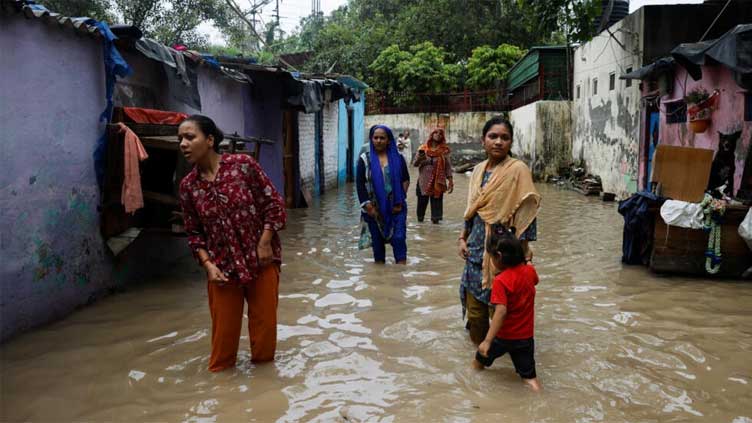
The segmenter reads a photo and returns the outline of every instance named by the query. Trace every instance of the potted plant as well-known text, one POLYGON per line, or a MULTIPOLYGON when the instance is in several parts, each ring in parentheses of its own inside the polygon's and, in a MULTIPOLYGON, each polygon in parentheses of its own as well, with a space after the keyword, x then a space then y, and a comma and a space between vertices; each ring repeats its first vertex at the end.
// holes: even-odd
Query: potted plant
POLYGON ((685 101, 687 105, 688 123, 689 128, 695 133, 701 133, 706 131, 710 125, 712 109, 714 105, 715 93, 711 96, 704 88, 695 88, 685 96, 685 101))

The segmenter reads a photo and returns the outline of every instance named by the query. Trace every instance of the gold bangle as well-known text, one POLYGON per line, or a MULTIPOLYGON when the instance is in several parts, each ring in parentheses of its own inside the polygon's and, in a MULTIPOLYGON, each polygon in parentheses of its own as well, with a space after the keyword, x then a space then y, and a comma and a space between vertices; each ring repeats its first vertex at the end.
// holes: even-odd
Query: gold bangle
POLYGON ((211 259, 212 258, 208 257, 205 259, 200 261, 200 266, 202 266, 203 267, 206 263, 210 261, 211 259))

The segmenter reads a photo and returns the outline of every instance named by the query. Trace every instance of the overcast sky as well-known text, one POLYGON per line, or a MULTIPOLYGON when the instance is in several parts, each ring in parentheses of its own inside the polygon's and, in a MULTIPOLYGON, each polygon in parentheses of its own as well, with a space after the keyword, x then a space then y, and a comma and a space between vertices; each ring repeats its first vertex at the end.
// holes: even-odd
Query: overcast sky
MULTIPOLYGON (((294 31, 300 21, 300 19, 311 14, 312 8, 312 0, 279 0, 280 4, 280 18, 282 29, 288 34, 294 31)), ((672 4, 701 3, 704 0, 630 0, 630 13, 645 5, 672 4)), ((214 44, 225 44, 223 37, 210 23, 204 23, 199 28, 203 34, 207 34, 210 38, 210 42, 214 44)), ((347 4, 347 0, 320 0, 322 10, 325 15, 329 15, 332 11, 342 5, 347 4)), ((273 19, 276 0, 272 0, 263 10, 262 20, 266 23, 273 19)), ((248 9, 253 0, 235 0, 243 9, 248 9)), ((477 0, 467 0, 470 1, 479 1, 477 0)))

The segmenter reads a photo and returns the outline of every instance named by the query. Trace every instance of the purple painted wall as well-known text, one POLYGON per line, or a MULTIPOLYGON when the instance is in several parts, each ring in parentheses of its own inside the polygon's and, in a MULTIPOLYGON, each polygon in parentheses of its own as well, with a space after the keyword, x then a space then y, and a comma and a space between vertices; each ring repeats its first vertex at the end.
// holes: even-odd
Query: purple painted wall
POLYGON ((124 52, 123 56, 134 70, 134 74, 118 82, 116 88, 115 105, 141 107, 184 112, 189 114, 198 113, 211 117, 224 132, 229 134, 236 133, 247 136, 259 136, 279 141, 273 146, 262 145, 260 163, 281 193, 284 189, 284 178, 282 166, 282 85, 272 76, 254 76, 255 84, 251 85, 238 83, 207 67, 200 67, 198 79, 202 110, 197 110, 172 98, 167 88, 166 78, 161 64, 134 52, 124 52))
POLYGON ((116 284, 107 250, 99 235, 98 194, 92 159, 96 141, 104 129, 97 120, 104 107, 104 78, 101 42, 37 20, 28 20, 19 15, 0 14, 0 49, 3 53, 3 76, 0 80, 0 131, 3 135, 0 151, 5 167, 0 176, 0 253, 0 341, 16 333, 65 315, 94 296, 116 284))
MULTIPOLYGON (((744 121, 744 107, 745 91, 735 83, 732 73, 726 67, 718 66, 702 66, 703 79, 694 81, 682 66, 676 66, 673 94, 661 97, 659 139, 661 144, 709 149, 717 151, 719 139, 718 132, 731 133, 743 130, 735 150, 736 168, 734 183, 735 191, 739 189, 746 159, 752 142, 752 122, 744 121), (716 109, 712 113, 712 122, 710 126, 705 132, 697 134, 689 130, 686 123, 666 123, 665 102, 681 99, 688 93, 699 86, 711 93, 716 89, 721 93, 716 109)), ((647 145, 644 128, 642 134, 640 162, 640 179, 644 182, 645 174, 645 149, 647 145)))
POLYGON ((253 78, 255 82, 246 95, 244 105, 246 119, 244 131, 246 136, 256 136, 271 139, 277 142, 273 145, 265 145, 261 146, 260 163, 273 182, 278 191, 284 196, 283 143, 283 123, 282 96, 284 92, 281 84, 277 78, 271 75, 255 74, 253 78))

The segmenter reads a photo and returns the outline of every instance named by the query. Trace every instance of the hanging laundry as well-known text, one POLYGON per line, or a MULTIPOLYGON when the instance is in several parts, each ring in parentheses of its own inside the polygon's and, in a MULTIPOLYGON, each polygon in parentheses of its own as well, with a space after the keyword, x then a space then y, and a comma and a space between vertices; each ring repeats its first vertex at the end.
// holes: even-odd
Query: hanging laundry
POLYGON ((133 213, 144 206, 143 195, 141 185, 139 166, 140 161, 146 160, 148 156, 139 138, 132 130, 122 123, 117 123, 120 127, 120 132, 124 134, 124 180, 121 195, 121 201, 125 208, 126 213, 133 213))
POLYGON ((148 124, 174 125, 178 125, 189 116, 185 113, 133 107, 123 107, 124 114, 135 123, 148 124))

